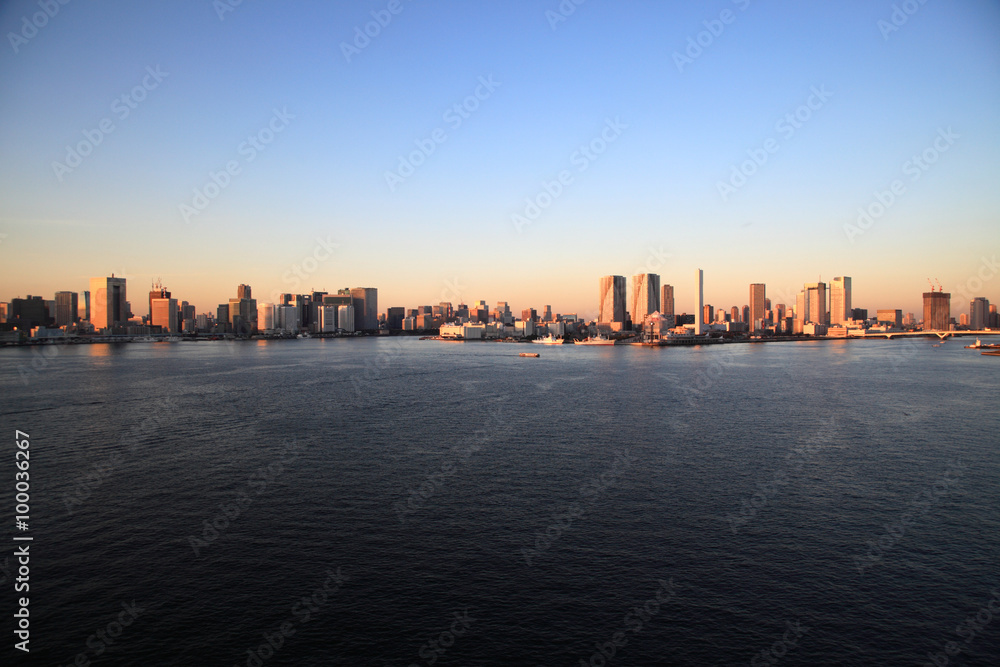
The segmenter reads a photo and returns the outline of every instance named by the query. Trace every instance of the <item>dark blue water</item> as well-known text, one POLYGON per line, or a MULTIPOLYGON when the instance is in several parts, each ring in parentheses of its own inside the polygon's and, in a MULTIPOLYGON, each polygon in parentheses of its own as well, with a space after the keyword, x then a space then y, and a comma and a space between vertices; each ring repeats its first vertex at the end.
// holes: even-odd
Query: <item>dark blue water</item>
POLYGON ((14 554, 14 428, 30 433, 30 655, 14 650, 12 572, 3 586, 3 664, 94 665, 652 665, 922 665, 934 655, 952 665, 1000 665, 1000 360, 962 349, 963 341, 849 341, 656 349, 458 344, 386 339, 66 346, 44 358, 37 349, 0 349, 5 462, 0 473, 8 571, 14 554), (518 358, 528 348, 541 358, 518 358))

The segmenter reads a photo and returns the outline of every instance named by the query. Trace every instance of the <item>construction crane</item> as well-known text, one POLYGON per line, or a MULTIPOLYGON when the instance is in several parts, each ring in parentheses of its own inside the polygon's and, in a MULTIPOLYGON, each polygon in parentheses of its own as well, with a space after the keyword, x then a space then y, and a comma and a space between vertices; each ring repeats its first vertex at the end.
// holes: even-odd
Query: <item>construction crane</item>
POLYGON ((938 290, 939 292, 943 292, 943 288, 940 282, 937 278, 935 278, 935 282, 937 282, 938 290))
POLYGON ((932 283, 930 278, 927 279, 927 280, 930 286, 931 292, 934 292, 934 284, 932 283))

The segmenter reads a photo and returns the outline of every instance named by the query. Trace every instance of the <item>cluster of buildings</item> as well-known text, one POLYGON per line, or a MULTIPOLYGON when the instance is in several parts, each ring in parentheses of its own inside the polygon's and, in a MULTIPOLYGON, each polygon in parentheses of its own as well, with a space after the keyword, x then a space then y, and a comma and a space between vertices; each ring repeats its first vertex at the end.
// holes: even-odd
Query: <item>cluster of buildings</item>
POLYGON ((51 301, 38 296, 14 299, 9 303, 0 303, 0 341, 16 342, 29 332, 32 338, 55 338, 71 335, 103 335, 146 336, 157 334, 268 335, 296 335, 303 332, 320 333, 353 333, 363 331, 377 331, 380 327, 376 288, 341 289, 335 294, 324 292, 276 295, 276 303, 258 303, 249 285, 242 284, 237 287, 236 296, 217 306, 215 312, 197 313, 193 305, 178 299, 158 281, 154 282, 148 294, 148 316, 135 316, 127 294, 127 280, 113 276, 92 278, 88 289, 82 292, 59 291, 51 301))
POLYGON ((541 313, 532 308, 524 309, 517 318, 507 302, 498 302, 492 309, 482 300, 470 305, 446 302, 414 308, 391 307, 379 314, 377 288, 343 288, 334 293, 315 291, 305 294, 276 294, 271 302, 257 302, 249 285, 239 285, 234 296, 211 312, 197 314, 194 306, 175 297, 157 280, 148 293, 148 316, 136 317, 128 300, 126 279, 114 276, 90 278, 88 290, 82 292, 60 291, 50 300, 31 295, 0 304, 0 342, 17 342, 26 338, 53 338, 79 334, 142 336, 169 334, 252 335, 346 334, 384 331, 437 332, 446 339, 527 338, 541 336, 637 336, 649 342, 708 335, 804 335, 844 337, 872 332, 893 332, 919 328, 936 331, 1000 329, 997 307, 983 297, 972 298, 968 313, 961 313, 958 323, 951 315, 951 295, 939 287, 923 294, 923 318, 919 323, 911 312, 904 315, 900 309, 879 309, 872 318, 866 309, 854 308, 852 278, 845 276, 803 285, 792 303, 771 303, 764 283, 749 284, 748 304, 716 309, 704 300, 704 272, 699 269, 694 278, 698 304, 693 315, 675 313, 675 286, 661 283, 660 275, 646 272, 631 277, 631 292, 625 276, 611 275, 600 277, 597 320, 588 324, 574 313, 555 315, 547 304, 541 313))

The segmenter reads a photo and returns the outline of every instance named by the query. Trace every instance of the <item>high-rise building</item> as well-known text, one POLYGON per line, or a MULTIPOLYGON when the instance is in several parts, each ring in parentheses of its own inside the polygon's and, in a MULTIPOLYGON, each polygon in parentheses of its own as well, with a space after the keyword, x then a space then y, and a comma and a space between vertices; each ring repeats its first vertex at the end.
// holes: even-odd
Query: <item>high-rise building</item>
POLYGON ((671 316, 675 315, 674 288, 672 285, 662 285, 661 314, 667 316, 671 316))
POLYGON ((216 326, 220 328, 220 332, 226 332, 230 330, 229 323, 229 304, 219 304, 217 308, 216 322, 216 326))
POLYGON ((987 328, 988 317, 990 310, 990 305, 988 300, 983 297, 974 297, 970 303, 969 322, 970 327, 974 330, 981 330, 987 328))
MULTIPOLYGON (((552 311, 550 305, 545 305, 543 309, 542 321, 547 322, 554 321, 552 311)), ((622 301, 624 305, 624 287, 623 289, 622 301)), ((621 320, 624 321, 624 318, 621 320)))
POLYGON ((378 319, 377 288, 351 288, 350 293, 354 309, 353 316, 353 330, 366 331, 373 331, 378 329, 378 319))
POLYGON ((388 307, 386 315, 387 328, 390 330, 402 330, 403 323, 403 319, 405 319, 405 307, 388 307))
POLYGON ((66 326, 78 321, 78 294, 75 292, 65 291, 55 292, 55 326, 59 327, 66 326))
MULTIPOLYGON (((625 323, 626 280, 624 276, 610 275, 601 278, 599 285, 599 306, 598 323, 625 323)), ((547 307, 548 313, 552 312, 547 307)), ((550 321, 548 318, 543 321, 550 321)))
POLYGON ((521 320, 524 322, 537 322, 538 318, 536 310, 532 308, 522 309, 521 320))
POLYGON ((116 278, 113 273, 111 277, 96 277, 90 279, 91 304, 92 316, 91 321, 97 331, 126 325, 129 316, 126 293, 126 278, 116 278))
POLYGON ((923 293, 923 300, 924 312, 923 329, 926 331, 946 331, 950 329, 950 293, 937 292, 933 291, 927 293, 923 293))
POLYGON ((638 274, 633 276, 633 288, 631 314, 634 328, 638 330, 642 327, 647 317, 660 310, 660 275, 648 273, 646 274, 638 274))
POLYGON ((257 321, 258 329, 262 331, 272 331, 276 328, 275 321, 275 305, 270 303, 259 303, 257 307, 257 321))
POLYGON ((171 298, 152 298, 150 324, 154 326, 160 326, 164 332, 175 333, 179 333, 178 316, 178 308, 177 299, 171 298))
POLYGON ((150 322, 152 317, 152 303, 154 299, 166 298, 167 299, 171 298, 171 293, 163 287, 162 283, 157 281, 152 284, 149 294, 148 306, 149 308, 150 322))
POLYGON ((868 319, 868 310, 861 308, 852 308, 851 312, 851 316, 853 320, 860 321, 864 321, 868 319))
POLYGON ((250 286, 243 284, 239 284, 237 290, 237 297, 240 299, 252 299, 252 290, 250 286))
POLYGON ((759 283, 755 283, 750 285, 749 295, 750 321, 748 322, 750 331, 760 331, 763 327, 763 322, 767 308, 765 294, 765 284, 759 283))
POLYGON ((733 306, 731 309, 731 322, 741 322, 741 309, 737 306, 733 306))
POLYGON ((338 307, 337 322, 338 328, 350 333, 356 331, 355 313, 354 305, 343 305, 338 307))
POLYGON ((85 290, 83 293, 82 315, 78 313, 80 321, 91 322, 91 295, 89 290, 85 290))
POLYGON ((705 329, 705 322, 703 316, 704 296, 703 283, 704 277, 703 270, 699 269, 696 272, 696 281, 697 305, 695 311, 695 335, 701 335, 705 329))
POLYGON ((12 299, 8 316, 8 322, 12 322, 17 328, 28 329, 38 326, 45 326, 49 324, 50 320, 45 300, 39 296, 28 295, 26 299, 16 298, 12 299))
POLYGON ((713 308, 711 304, 704 304, 702 308, 702 324, 706 325, 711 324, 714 320, 714 312, 713 308))
POLYGON ((807 318, 802 321, 804 322, 824 325, 828 324, 827 315, 827 287, 825 283, 821 282, 815 283, 808 283, 804 285, 807 305, 807 318))
POLYGON ((836 277, 831 281, 830 288, 830 325, 841 325, 852 318, 852 281, 850 277, 836 277))

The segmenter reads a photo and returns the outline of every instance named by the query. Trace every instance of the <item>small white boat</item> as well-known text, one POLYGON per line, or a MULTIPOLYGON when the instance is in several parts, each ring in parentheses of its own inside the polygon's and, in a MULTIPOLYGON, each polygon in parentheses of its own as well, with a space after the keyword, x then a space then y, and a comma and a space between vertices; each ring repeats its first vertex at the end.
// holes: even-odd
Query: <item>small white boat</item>
POLYGON ((554 335, 550 334, 547 337, 533 340, 532 342, 537 344, 556 345, 560 345, 565 343, 564 339, 555 337, 554 335))

